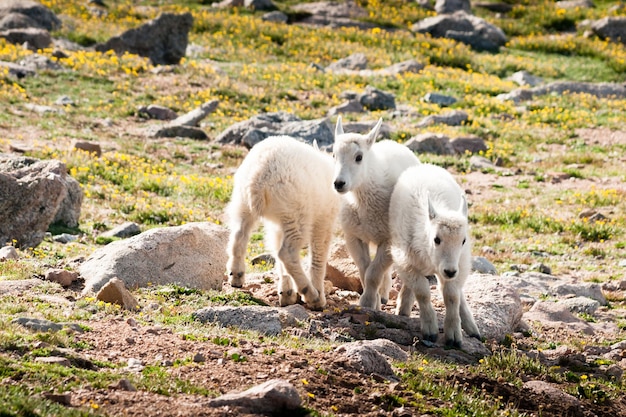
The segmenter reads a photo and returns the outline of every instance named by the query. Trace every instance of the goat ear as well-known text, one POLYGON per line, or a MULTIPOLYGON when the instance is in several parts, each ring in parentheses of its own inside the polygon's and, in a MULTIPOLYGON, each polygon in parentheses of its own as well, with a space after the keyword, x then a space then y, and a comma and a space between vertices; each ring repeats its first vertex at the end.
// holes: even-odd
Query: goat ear
POLYGON ((319 147, 316 139, 314 139, 312 144, 313 148, 317 151, 321 150, 320 149, 319 147))
POLYGON ((380 118, 377 123, 368 135, 367 139, 367 143, 369 147, 370 146, 375 142, 381 128, 383 119, 381 118, 380 118))
POLYGON ((336 126, 335 133, 335 137, 339 135, 344 134, 344 132, 342 124, 342 117, 340 116, 338 116, 336 126))
POLYGON ((463 215, 465 217, 469 216, 468 215, 468 203, 465 195, 463 193, 462 198, 462 199, 459 210, 463 215))
POLYGON ((429 219, 432 220, 436 218, 437 217, 437 213, 433 205, 429 196, 429 195, 426 196, 428 207, 429 219))

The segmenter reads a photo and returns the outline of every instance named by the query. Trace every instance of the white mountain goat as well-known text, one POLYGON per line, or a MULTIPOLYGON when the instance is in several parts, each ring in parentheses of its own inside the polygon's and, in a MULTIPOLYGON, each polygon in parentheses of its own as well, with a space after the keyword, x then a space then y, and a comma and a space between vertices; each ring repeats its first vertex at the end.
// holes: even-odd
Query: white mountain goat
POLYGON ((231 200, 227 209, 231 232, 228 245, 228 261, 227 266, 230 284, 234 287, 242 287, 245 281, 245 254, 251 233, 261 218, 264 224, 268 246, 273 250, 279 277, 278 290, 281 306, 295 304, 299 294, 311 309, 322 309, 325 305, 324 280, 332 235, 340 203, 339 197, 333 189, 333 158, 313 147, 287 136, 277 136, 265 139, 253 147, 234 175, 234 187, 231 200), (305 247, 309 248, 310 265, 307 277, 301 265, 300 252, 305 247))
POLYGON ((480 334, 464 297, 463 286, 471 269, 471 247, 467 215, 467 202, 463 191, 448 170, 428 163, 407 169, 399 178, 391 197, 389 213, 392 240, 391 253, 403 285, 398 298, 397 315, 409 316, 416 298, 419 305, 422 334, 425 340, 436 342, 439 331, 437 317, 431 303, 430 288, 427 276, 436 275, 441 289, 446 310, 443 328, 446 346, 460 347, 462 339, 461 327, 471 336, 480 339, 480 334))
POLYGON ((405 146, 390 140, 385 140, 375 143, 382 123, 382 118, 367 135, 343 132, 342 119, 338 116, 335 133, 335 142, 333 147, 335 163, 335 174, 334 187, 343 197, 339 218, 344 233, 347 249, 358 268, 364 290, 359 302, 361 306, 376 309, 387 302, 391 285, 390 269, 392 262, 390 251, 389 202, 396 180, 405 169, 420 163, 417 157, 405 146), (370 256, 369 248, 370 243, 378 246, 373 261, 370 256))

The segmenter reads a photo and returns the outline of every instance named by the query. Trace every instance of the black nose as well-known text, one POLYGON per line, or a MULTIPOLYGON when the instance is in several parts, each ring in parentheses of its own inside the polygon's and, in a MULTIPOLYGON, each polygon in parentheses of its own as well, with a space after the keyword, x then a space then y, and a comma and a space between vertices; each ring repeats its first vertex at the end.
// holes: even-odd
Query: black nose
POLYGON ((334 186, 337 191, 341 191, 345 185, 345 181, 342 181, 338 180, 334 182, 334 186))
POLYGON ((456 270, 452 270, 444 269, 444 271, 445 275, 449 278, 453 278, 456 274, 457 272, 456 270))

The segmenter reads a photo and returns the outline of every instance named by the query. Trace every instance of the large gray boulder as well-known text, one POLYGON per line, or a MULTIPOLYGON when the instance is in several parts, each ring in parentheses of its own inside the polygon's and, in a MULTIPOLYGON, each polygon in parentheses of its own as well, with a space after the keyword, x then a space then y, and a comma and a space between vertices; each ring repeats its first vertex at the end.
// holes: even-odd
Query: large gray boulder
POLYGON ((0 5, 0 28, 10 29, 15 28, 35 27, 51 31, 61 27, 61 21, 50 9, 38 2, 30 0, 1 0, 0 5))
POLYGON ((360 20, 368 17, 368 11, 352 0, 346 1, 324 1, 307 3, 303 3, 291 6, 292 11, 305 15, 305 17, 298 19, 297 23, 315 26, 340 27, 354 27, 362 29, 370 29, 377 26, 374 24, 360 20))
POLYGON ((593 33, 602 39, 609 39, 615 42, 620 42, 626 44, 626 16, 621 16, 619 17, 606 17, 593 22, 591 25, 591 29, 593 33))
POLYGON ((102 52, 112 50, 119 54, 128 52, 149 58, 154 65, 169 65, 178 64, 185 54, 188 43, 188 34, 193 24, 193 16, 189 13, 182 14, 164 13, 157 18, 137 28, 129 30, 118 36, 111 38, 106 42, 95 46, 96 50, 102 52))
POLYGON ((16 239, 18 247, 27 248, 35 247, 41 243, 50 224, 57 221, 66 226, 73 227, 78 225, 83 195, 81 188, 77 181, 68 175, 66 167, 62 162, 55 160, 42 161, 34 158, 22 157, 16 157, 0 154, 0 221, 0 246, 4 246, 8 242, 16 239))
POLYGON ((250 119, 234 124, 217 136, 216 141, 221 144, 228 144, 243 145, 250 149, 256 144, 270 136, 281 135, 286 135, 294 137, 306 143, 312 143, 315 139, 321 148, 331 145, 334 141, 334 136, 332 128, 326 118, 304 121, 292 114, 283 112, 268 113, 255 116, 250 119))
POLYGON ((428 33, 437 38, 450 38, 466 44, 479 51, 496 51, 507 42, 506 36, 501 29, 476 16, 461 11, 450 14, 444 14, 424 19, 414 24, 411 28, 412 32, 423 33, 428 33))
POLYGON ((482 336, 487 339, 500 342, 509 334, 515 332, 520 325, 523 312, 523 307, 518 293, 513 286, 509 285, 506 279, 500 276, 476 274, 472 274, 467 279, 464 290, 469 305, 482 336))
POLYGON ((10 29, 0 32, 0 37, 13 44, 27 44, 30 50, 37 50, 46 48, 52 44, 52 39, 50 34, 47 30, 38 28, 17 28, 13 29, 10 29))
POLYGON ((439 14, 449 14, 454 13, 458 11, 463 11, 471 14, 471 9, 470 0, 436 0, 435 6, 435 11, 439 14))
POLYGON ((148 286, 149 284, 160 285, 174 283, 190 288, 219 290, 222 286, 227 257, 225 250, 228 238, 227 228, 208 222, 197 222, 174 227, 155 228, 130 238, 113 242, 93 253, 78 269, 85 281, 84 293, 96 292, 110 280, 115 277, 120 278, 129 289, 148 286))
POLYGON ((265 415, 289 415, 299 409, 301 404, 301 400, 298 391, 289 381, 276 379, 273 379, 242 392, 231 392, 209 400, 208 407, 222 407, 248 410, 265 415))

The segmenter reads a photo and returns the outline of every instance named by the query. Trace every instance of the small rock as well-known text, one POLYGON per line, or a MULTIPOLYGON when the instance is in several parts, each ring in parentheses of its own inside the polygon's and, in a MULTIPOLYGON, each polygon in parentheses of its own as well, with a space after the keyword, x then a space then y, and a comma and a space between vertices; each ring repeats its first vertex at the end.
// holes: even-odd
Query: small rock
POLYGON ((530 270, 533 271, 537 271, 544 274, 551 275, 552 275, 552 271, 550 267, 542 263, 536 263, 532 265, 531 264, 530 270))
POLYGON ((45 280, 57 283, 64 287, 68 287, 74 282, 78 279, 79 273, 62 269, 51 269, 45 272, 45 280))
POLYGON ((127 363, 126 370, 131 372, 140 373, 145 367, 142 362, 141 360, 134 358, 129 358, 127 363))
POLYGON ((576 313, 583 313, 591 315, 595 313, 600 306, 600 304, 598 301, 585 297, 572 297, 574 298, 563 299, 558 302, 565 304, 571 312, 576 313))
POLYGON ((43 396, 48 400, 68 407, 72 405, 71 402, 71 393, 67 392, 65 393, 58 394, 52 393, 44 393, 43 396))
POLYGON ((140 226, 136 223, 132 222, 127 222, 99 235, 106 238, 118 237, 116 238, 125 238, 134 236, 140 234, 141 232, 140 226))
POLYGON ((482 274, 497 275, 497 271, 494 265, 490 261, 483 257, 477 256, 472 258, 472 270, 482 274))
POLYGON ((5 246, 0 249, 0 262, 2 262, 10 259, 15 260, 19 259, 19 255, 15 247, 11 246, 5 246))
POLYGON ((195 353, 192 359, 194 363, 201 363, 206 361, 205 356, 201 353, 197 352, 199 353, 195 353))
POLYGON ((75 104, 74 100, 72 100, 69 96, 63 95, 62 95, 55 100, 54 104, 64 106, 74 106, 75 104))
POLYGON ((516 83, 521 86, 528 86, 533 87, 542 83, 544 81, 539 77, 534 76, 526 71, 519 71, 510 76, 508 79, 516 83))
POLYGON ((424 96, 423 100, 428 103, 432 103, 444 107, 450 106, 458 101, 453 97, 441 94, 435 93, 428 93, 424 96))
POLYGON ((234 406, 252 410, 256 413, 270 414, 270 415, 282 413, 298 409, 301 404, 301 400, 297 390, 289 381, 274 379, 240 393, 229 393, 213 399, 209 400, 208 405, 214 407, 234 406))
POLYGON ((78 236, 67 233, 63 233, 58 235, 53 236, 53 241, 60 243, 65 244, 78 240, 78 236))
POLYGON ((70 362, 67 358, 54 356, 51 356, 47 357, 39 357, 35 358, 35 362, 54 365, 57 365, 65 367, 71 367, 71 363, 70 362))
POLYGON ((253 265, 261 265, 271 267, 275 265, 275 260, 272 254, 266 253, 265 254, 261 254, 251 259, 250 263, 253 265))
POLYGON ((199 107, 173 120, 170 124, 174 126, 186 126, 193 127, 198 126, 198 123, 208 115, 216 110, 219 104, 219 100, 212 100, 204 103, 199 107))
POLYGON ((119 380, 117 384, 113 384, 108 387, 110 389, 120 390, 132 392, 136 392, 137 390, 135 386, 127 379, 123 378, 124 379, 119 380))
POLYGON ((101 288, 96 297, 99 300, 120 305, 125 309, 132 311, 137 311, 140 307, 138 302, 126 288, 123 282, 117 278, 113 278, 101 288))
POLYGON ((73 145, 73 150, 81 150, 87 152, 96 156, 97 157, 101 157, 102 151, 100 144, 92 142, 84 141, 75 141, 73 145))
POLYGON ((20 317, 12 320, 11 322, 17 324, 35 331, 45 332, 52 331, 60 331, 63 327, 61 324, 50 321, 49 320, 33 318, 24 317, 20 317))
POLYGON ((265 14, 261 16, 261 19, 268 22, 281 23, 287 23, 288 19, 288 16, 284 13, 280 11, 274 11, 266 13, 265 14))
POLYGON ((139 107, 138 113, 147 115, 149 118, 159 120, 175 120, 178 116, 176 112, 169 108, 163 106, 151 104, 151 105, 139 107))

